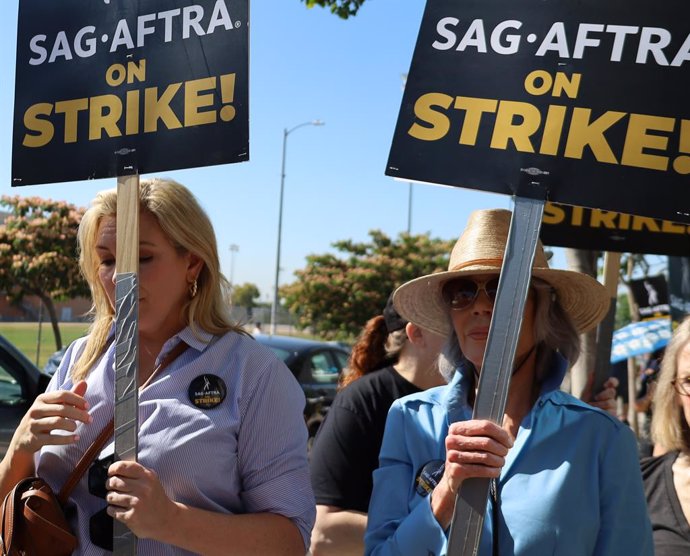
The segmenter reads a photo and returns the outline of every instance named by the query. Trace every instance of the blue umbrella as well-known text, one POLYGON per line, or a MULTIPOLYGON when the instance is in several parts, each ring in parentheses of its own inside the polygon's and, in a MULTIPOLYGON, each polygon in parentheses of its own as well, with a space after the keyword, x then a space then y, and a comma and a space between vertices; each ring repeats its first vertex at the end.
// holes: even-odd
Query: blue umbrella
POLYGON ((615 331, 613 335, 611 354, 610 360, 612 364, 634 356, 653 352, 665 346, 669 341, 672 335, 671 321, 669 317, 663 317, 629 324, 615 331))

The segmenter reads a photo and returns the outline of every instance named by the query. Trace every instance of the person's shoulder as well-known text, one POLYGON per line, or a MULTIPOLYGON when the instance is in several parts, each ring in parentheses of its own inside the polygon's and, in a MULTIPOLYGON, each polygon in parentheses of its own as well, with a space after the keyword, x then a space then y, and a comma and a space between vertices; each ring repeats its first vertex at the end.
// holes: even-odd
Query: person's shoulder
POLYGON ((640 467, 642 474, 644 480, 660 472, 668 464, 672 464, 675 460, 678 454, 677 452, 669 452, 659 456, 642 457, 640 461, 640 467))
POLYGON ((443 385, 430 388, 429 389, 407 395, 402 397, 398 400, 398 404, 406 409, 414 411, 426 406, 445 406, 448 389, 448 385, 443 385))
POLYGON ((244 356, 255 357, 273 353, 271 349, 261 344, 254 338, 250 334, 235 330, 230 330, 222 334, 218 335, 216 339, 210 341, 217 345, 220 349, 231 351, 244 356))
POLYGON ((372 371, 362 376, 348 385, 345 390, 351 386, 357 386, 361 388, 364 387, 383 382, 387 382, 391 380, 390 367, 383 367, 383 368, 372 371))
POLYGON ((616 429, 628 428, 628 426, 619 419, 605 411, 579 399, 572 395, 560 390, 556 390, 543 396, 539 399, 538 403, 542 405, 549 403, 554 407, 568 411, 569 410, 585 419, 590 419, 598 422, 599 425, 605 426, 607 423, 616 429))
POLYGON ((351 383, 343 389, 343 392, 350 390, 353 394, 364 391, 377 391, 383 389, 390 390, 396 384, 396 371, 391 367, 383 367, 383 368, 367 373, 351 383))
POLYGON ((74 340, 67 346, 62 357, 60 367, 63 368, 70 368, 82 354, 86 346, 89 336, 84 336, 74 340))
POLYGON ((71 389, 73 385, 71 374, 72 368, 83 352, 89 337, 88 335, 73 340, 69 345, 64 348, 58 364, 54 370, 51 382, 58 389, 71 389))
POLYGON ((65 357, 73 355, 76 356, 80 355, 84 348, 90 336, 86 335, 76 339, 72 341, 66 349, 65 353, 65 357))
POLYGON ((347 407, 353 406, 370 405, 376 399, 390 394, 393 380, 387 368, 382 368, 368 373, 360 377, 338 391, 334 403, 347 407))
POLYGON ((212 340, 207 348, 214 352, 214 357, 224 358, 231 364, 228 368, 248 370, 254 375, 258 375, 268 372, 274 372, 278 370, 284 370, 291 374, 285 365, 270 348, 258 342, 250 335, 233 330, 230 330, 212 340))

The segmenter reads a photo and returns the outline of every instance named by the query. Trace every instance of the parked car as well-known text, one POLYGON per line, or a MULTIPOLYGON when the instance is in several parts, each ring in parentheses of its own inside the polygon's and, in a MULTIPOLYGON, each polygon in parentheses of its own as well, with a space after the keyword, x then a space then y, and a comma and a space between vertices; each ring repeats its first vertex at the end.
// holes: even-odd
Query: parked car
POLYGON ((43 372, 51 376, 55 373, 58 368, 61 361, 68 347, 66 346, 61 349, 55 352, 49 357, 44 366, 43 372))
POLYGON ((273 335, 256 335, 255 339, 260 343, 268 347, 288 366, 303 388, 307 401, 305 409, 305 418, 309 432, 310 440, 313 438, 335 396, 340 373, 346 365, 351 351, 340 343, 304 339, 292 337, 273 335))
POLYGON ((11 343, 4 336, 0 335, 0 458, 5 454, 10 440, 21 419, 37 396, 44 391, 51 377, 44 373, 11 343))

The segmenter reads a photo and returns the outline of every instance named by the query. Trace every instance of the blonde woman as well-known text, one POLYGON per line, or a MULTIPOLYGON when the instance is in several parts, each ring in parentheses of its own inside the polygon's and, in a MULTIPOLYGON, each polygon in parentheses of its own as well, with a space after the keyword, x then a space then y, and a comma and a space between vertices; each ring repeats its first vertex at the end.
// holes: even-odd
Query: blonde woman
POLYGON ((686 318, 675 331, 662 359, 661 368, 654 393, 651 432, 652 440, 655 444, 655 451, 665 455, 643 459, 641 463, 645 490, 653 531, 656 556, 684 556, 690 553, 690 319, 686 318))
MULTIPOLYGON (((140 182, 139 355, 139 463, 122 461, 110 464, 106 457, 95 463, 75 489, 66 510, 79 542, 76 554, 107 555, 112 537, 110 517, 123 522, 139 537, 138 555, 219 554, 305 554, 315 513, 306 457, 307 433, 302 414, 304 395, 289 370, 230 320, 225 279, 220 272, 215 236, 209 219, 190 192, 176 182, 153 179, 140 182), (187 349, 160 371, 161 362, 183 342, 187 349), (212 397, 198 394, 211 391, 212 397)), ((72 343, 45 394, 39 396, 18 427, 0 467, 0 494, 4 495, 19 479, 37 473, 58 491, 82 454, 113 415, 114 316, 116 261, 116 191, 101 192, 83 217, 78 234, 81 269, 90 286, 93 299, 93 322, 88 337, 72 343)))

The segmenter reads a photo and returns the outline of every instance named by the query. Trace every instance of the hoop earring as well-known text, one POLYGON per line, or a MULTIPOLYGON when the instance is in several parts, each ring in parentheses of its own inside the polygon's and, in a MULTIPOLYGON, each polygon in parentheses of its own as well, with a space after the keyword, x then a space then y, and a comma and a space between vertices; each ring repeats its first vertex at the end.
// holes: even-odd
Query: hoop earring
POLYGON ((193 279, 195 280, 190 284, 189 291, 191 298, 193 298, 197 295, 198 289, 197 279, 193 279))

